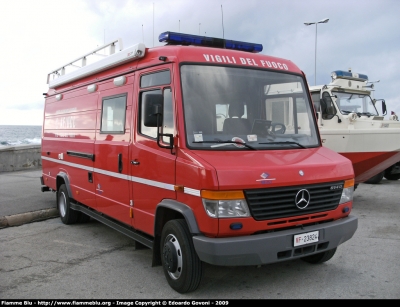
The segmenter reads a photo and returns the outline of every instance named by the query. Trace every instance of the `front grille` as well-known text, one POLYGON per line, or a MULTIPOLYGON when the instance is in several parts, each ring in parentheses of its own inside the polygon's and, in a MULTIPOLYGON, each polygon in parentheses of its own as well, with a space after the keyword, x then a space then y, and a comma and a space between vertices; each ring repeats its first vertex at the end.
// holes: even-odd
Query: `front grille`
POLYGON ((338 206, 342 193, 344 182, 340 181, 341 182, 332 182, 319 184, 272 188, 248 190, 244 191, 246 199, 253 217, 257 220, 266 220, 290 217, 320 212, 324 212, 330 210, 334 210, 338 206), (310 201, 307 207, 303 209, 299 209, 296 205, 295 200, 296 194, 303 189, 308 190, 310 195, 310 201))

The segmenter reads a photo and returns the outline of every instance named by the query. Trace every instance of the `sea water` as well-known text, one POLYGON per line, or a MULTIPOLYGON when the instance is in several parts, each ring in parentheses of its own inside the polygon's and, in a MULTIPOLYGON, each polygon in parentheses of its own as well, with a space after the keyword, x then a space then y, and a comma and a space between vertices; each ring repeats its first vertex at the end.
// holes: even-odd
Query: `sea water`
POLYGON ((0 147, 9 146, 23 145, 28 144, 39 145, 41 144, 41 140, 42 126, 15 125, 0 125, 0 147))

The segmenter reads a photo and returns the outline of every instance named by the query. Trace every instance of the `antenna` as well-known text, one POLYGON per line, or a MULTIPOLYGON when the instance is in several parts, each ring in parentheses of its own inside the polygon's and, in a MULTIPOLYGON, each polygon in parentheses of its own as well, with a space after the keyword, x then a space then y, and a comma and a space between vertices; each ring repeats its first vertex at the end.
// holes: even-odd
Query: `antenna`
POLYGON ((154 46, 154 1, 153 3, 153 48, 154 46))
POLYGON ((144 36, 143 23, 142 26, 142 41, 144 44, 144 36))
POLYGON ((221 3, 221 8, 222 20, 222 24, 223 36, 223 40, 224 38, 224 31, 223 16, 223 8, 221 3))
POLYGON ((180 19, 179 22, 179 31, 177 32, 180 32, 180 19))

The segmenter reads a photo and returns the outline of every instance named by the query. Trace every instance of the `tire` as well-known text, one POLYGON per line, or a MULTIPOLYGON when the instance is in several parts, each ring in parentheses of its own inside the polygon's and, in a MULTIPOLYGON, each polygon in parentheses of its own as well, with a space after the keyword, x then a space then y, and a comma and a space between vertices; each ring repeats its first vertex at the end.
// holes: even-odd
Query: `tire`
POLYGON ((65 184, 62 184, 59 188, 57 192, 57 207, 60 215, 61 221, 65 224, 73 224, 77 222, 79 217, 79 212, 75 211, 70 208, 70 201, 67 190, 65 184))
POLYGON ((400 174, 388 174, 384 176, 387 180, 399 180, 400 178, 400 174))
POLYGON ((397 164, 396 165, 389 167, 391 168, 386 169, 384 173, 384 177, 388 180, 399 180, 400 178, 400 174, 391 174, 392 170, 396 167, 398 167, 397 164))
POLYGON ((337 248, 335 248, 330 250, 316 254, 300 258, 304 261, 313 264, 319 264, 325 262, 329 260, 333 257, 335 253, 337 248))
POLYGON ((356 190, 359 184, 355 184, 354 187, 354 192, 356 190))
POLYGON ((164 274, 170 286, 176 291, 180 293, 186 293, 196 290, 199 285, 200 284, 203 272, 203 266, 195 251, 193 244, 192 237, 184 220, 183 219, 169 221, 164 225, 161 236, 160 248, 161 252, 161 257, 164 274))
POLYGON ((372 177, 363 183, 372 184, 376 184, 378 183, 383 179, 384 175, 384 171, 372 177))

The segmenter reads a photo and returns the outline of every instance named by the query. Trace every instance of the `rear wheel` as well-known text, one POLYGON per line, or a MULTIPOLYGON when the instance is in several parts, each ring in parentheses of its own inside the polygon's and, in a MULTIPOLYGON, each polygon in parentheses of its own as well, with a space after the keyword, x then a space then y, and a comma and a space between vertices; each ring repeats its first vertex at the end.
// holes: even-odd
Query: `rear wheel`
POLYGON ((337 248, 335 248, 330 250, 316 254, 300 258, 304 261, 313 264, 317 264, 325 262, 329 260, 333 257, 335 253, 337 248))
POLYGON ((73 224, 77 222, 79 217, 79 212, 75 211, 70 208, 70 201, 67 190, 65 184, 62 184, 59 188, 57 192, 57 206, 60 216, 61 219, 64 224, 73 224))
POLYGON ((197 288, 200 283, 202 277, 203 269, 201 260, 198 257, 193 246, 192 237, 184 220, 179 219, 168 221, 163 228, 161 238, 161 255, 163 268, 165 276, 170 286, 179 293, 185 293, 193 291, 197 288))
POLYGON ((388 180, 396 180, 400 179, 400 175, 399 173, 395 174, 391 174, 392 171, 395 167, 398 168, 397 163, 396 165, 389 167, 391 168, 386 169, 384 173, 384 177, 388 180))
POLYGON ((366 181, 365 182, 365 183, 370 184, 376 184, 378 183, 383 179, 385 171, 384 173, 384 171, 372 177, 366 181))
POLYGON ((388 174, 384 176, 387 180, 399 180, 400 178, 400 174, 388 174))

